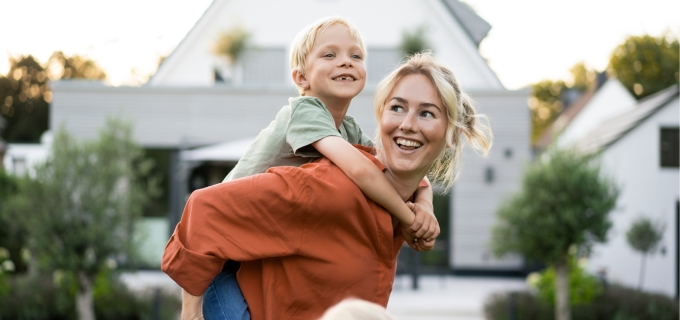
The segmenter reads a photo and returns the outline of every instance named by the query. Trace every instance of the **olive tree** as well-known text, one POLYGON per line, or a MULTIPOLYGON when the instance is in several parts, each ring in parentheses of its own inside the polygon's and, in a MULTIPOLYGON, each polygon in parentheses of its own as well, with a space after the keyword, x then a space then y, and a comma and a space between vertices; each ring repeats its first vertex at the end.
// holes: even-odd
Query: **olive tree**
POLYGON ((636 251, 640 252, 642 256, 639 280, 638 289, 642 289, 644 276, 645 262, 647 256, 652 254, 656 251, 665 230, 665 226, 661 223, 656 223, 647 217, 641 216, 634 221, 626 234, 626 239, 630 246, 636 251))
POLYGON ((522 183, 522 189, 502 203, 497 212, 497 223, 493 226, 492 249, 497 256, 513 253, 522 255, 528 259, 540 260, 555 268, 556 272, 555 319, 560 320, 567 320, 571 318, 569 299, 569 250, 573 247, 588 248, 598 242, 605 242, 607 233, 611 226, 608 215, 614 209, 619 190, 612 181, 602 175, 599 164, 593 157, 582 155, 574 150, 565 150, 551 149, 526 170, 522 183))
POLYGON ((159 189, 155 179, 141 179, 151 169, 152 163, 143 159, 143 151, 133 141, 131 125, 119 120, 109 118, 98 139, 91 141, 78 141, 64 129, 60 129, 55 135, 51 153, 45 163, 37 167, 35 177, 27 180, 19 195, 8 199, 5 209, 10 213, 13 221, 27 231, 27 246, 42 271, 58 271, 70 273, 77 283, 76 304, 78 317, 82 320, 94 319, 94 281, 97 274, 114 263, 129 263, 137 257, 134 233, 136 223, 141 216, 142 208, 159 189))

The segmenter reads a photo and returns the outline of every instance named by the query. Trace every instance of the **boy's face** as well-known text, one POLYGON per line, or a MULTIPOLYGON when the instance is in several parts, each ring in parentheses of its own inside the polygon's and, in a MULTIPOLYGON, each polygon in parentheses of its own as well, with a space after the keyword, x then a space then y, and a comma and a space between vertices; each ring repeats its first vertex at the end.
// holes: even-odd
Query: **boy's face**
POLYGON ((335 100, 351 99, 361 92, 365 86, 366 76, 366 71, 364 63, 364 55, 358 42, 351 35, 348 28, 341 24, 334 24, 318 34, 307 59, 306 73, 303 77, 306 82, 306 88, 303 83, 306 96, 313 96, 328 104, 335 100))

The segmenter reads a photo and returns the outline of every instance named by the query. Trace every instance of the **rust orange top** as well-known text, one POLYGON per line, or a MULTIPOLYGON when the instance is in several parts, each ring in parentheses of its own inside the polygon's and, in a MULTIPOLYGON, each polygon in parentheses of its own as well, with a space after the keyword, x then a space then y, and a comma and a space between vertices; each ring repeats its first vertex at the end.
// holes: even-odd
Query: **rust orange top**
MULTIPOLYGON (((300 167, 275 167, 265 173, 216 185, 193 192, 186 205, 183 215, 167 245, 162 260, 162 270, 192 295, 202 295, 228 258, 242 262, 237 278, 250 310, 252 319, 316 319, 327 309, 347 297, 355 297, 386 306, 392 289, 396 268, 396 257, 404 242, 400 232, 393 228, 391 216, 386 210, 364 196, 360 190, 340 169, 327 159, 321 158, 300 167)), ((378 160, 367 152, 370 148, 356 146, 381 169, 385 168, 378 160)))

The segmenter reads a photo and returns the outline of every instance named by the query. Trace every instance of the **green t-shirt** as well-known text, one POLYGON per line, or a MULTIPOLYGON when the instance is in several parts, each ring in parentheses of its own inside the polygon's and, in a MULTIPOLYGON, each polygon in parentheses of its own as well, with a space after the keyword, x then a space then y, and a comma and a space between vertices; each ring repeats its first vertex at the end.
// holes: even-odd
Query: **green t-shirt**
POLYGON ((283 107, 267 128, 263 129, 241 159, 223 181, 228 181, 264 172, 271 167, 280 166, 299 166, 321 155, 310 144, 328 136, 339 136, 351 143, 372 146, 372 141, 362 131, 359 126, 351 116, 345 116, 339 130, 335 127, 334 119, 323 103, 318 98, 305 96, 289 98, 289 104, 283 107))

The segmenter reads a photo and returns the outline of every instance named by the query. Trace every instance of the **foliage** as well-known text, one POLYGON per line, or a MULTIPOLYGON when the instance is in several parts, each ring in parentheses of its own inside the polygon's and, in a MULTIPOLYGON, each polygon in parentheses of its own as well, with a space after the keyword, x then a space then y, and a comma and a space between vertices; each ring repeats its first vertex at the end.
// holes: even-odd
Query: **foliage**
POLYGON ((413 31, 405 30, 402 33, 402 37, 399 49, 403 52, 404 56, 410 56, 417 53, 429 50, 432 51, 432 46, 427 39, 426 34, 427 29, 425 25, 417 26, 413 31))
POLYGON ((679 54, 680 48, 677 36, 668 30, 666 33, 658 37, 647 35, 629 37, 621 44, 615 48, 610 57, 608 71, 611 76, 615 77, 635 96, 640 99, 660 91, 678 83, 680 78, 680 58, 679 54))
MULTIPOLYGON (((22 179, 16 177, 8 174, 0 168, 0 199, 5 199, 5 201, 0 201, 0 251, 7 250, 5 259, 11 261, 6 263, 12 263, 14 267, 14 272, 22 272, 26 271, 26 265, 24 261, 21 257, 21 250, 25 244, 26 231, 21 228, 17 228, 12 222, 12 219, 9 217, 4 209, 6 200, 18 193, 21 185, 22 179)), ((3 262, 2 254, 0 254, 0 263, 3 262)), ((3 272, 0 269, 0 274, 3 272)))
POLYGON ((653 253, 657 248, 659 243, 662 238, 665 227, 659 223, 655 223, 646 217, 642 216, 635 220, 626 234, 626 240, 633 249, 643 254, 653 253))
POLYGON ((214 53, 219 56, 223 56, 227 58, 231 64, 237 62, 248 44, 249 39, 251 38, 251 34, 245 30, 240 26, 234 26, 220 35, 217 40, 214 49, 214 53))
MULTIPOLYGON (((52 277, 42 276, 38 277, 20 276, 11 278, 11 295, 0 295, 0 319, 36 319, 65 320, 76 319, 74 302, 71 297, 73 288, 66 285, 58 285, 52 277)), ((115 274, 105 272, 97 276, 94 298, 95 304, 95 313, 98 320, 129 320, 153 319, 154 293, 150 292, 142 294, 130 292, 124 284, 119 281, 115 274)), ((176 318, 181 306, 178 296, 169 294, 161 291, 159 297, 160 315, 159 319, 169 319, 176 318)))
POLYGON ((551 264, 562 262, 571 246, 588 247, 596 242, 604 242, 611 223, 608 218, 609 212, 614 208, 618 194, 618 190, 614 183, 601 175, 599 163, 591 157, 580 154, 574 150, 551 149, 526 170, 522 183, 522 190, 505 201, 497 211, 497 224, 493 227, 492 246, 494 253, 499 256, 510 253, 518 253, 529 259, 535 259, 551 264))
POLYGON ((142 158, 142 150, 133 142, 131 125, 115 119, 109 119, 98 140, 79 142, 62 128, 55 135, 51 154, 45 163, 36 169, 36 177, 27 181, 25 188, 6 202, 6 215, 27 232, 28 247, 40 264, 41 269, 48 271, 63 270, 67 273, 78 275, 79 289, 90 287, 98 273, 111 264, 124 264, 133 265, 136 259, 137 244, 133 242, 133 228, 150 196, 155 196, 158 192, 157 182, 153 179, 146 180, 142 179, 150 170, 153 164, 142 158))
POLYGON ((62 52, 55 52, 46 65, 41 65, 32 55, 10 58, 10 69, 6 76, 0 75, 0 113, 7 121, 7 128, 2 134, 2 138, 9 142, 39 142, 41 134, 48 129, 49 121, 49 106, 53 95, 48 84, 49 80, 78 78, 95 79, 105 79, 105 74, 98 65, 93 61, 77 55, 66 57, 62 52))
MULTIPOLYGON (((594 299, 602 293, 602 285, 599 279, 587 273, 582 266, 578 265, 575 255, 570 255, 569 264, 569 279, 570 295, 569 300, 572 305, 583 305, 591 303, 594 299)), ((530 284, 536 288, 538 292, 538 296, 545 304, 553 304, 555 300, 555 283, 556 271, 554 267, 549 267, 539 273, 531 274, 528 278, 530 284)))
POLYGON ((665 225, 652 222, 648 217, 641 216, 634 221, 626 234, 626 240, 633 249, 641 253, 642 255, 638 288, 642 288, 645 270, 645 262, 647 255, 653 254, 656 250, 663 236, 665 225))
MULTIPOLYGON (((648 319, 661 320, 678 319, 680 313, 678 307, 677 300, 660 294, 654 294, 616 285, 610 285, 591 303, 573 306, 573 318, 581 320, 598 320, 602 319, 625 320, 644 320, 648 319)), ((514 292, 514 303, 516 307, 516 319, 529 320, 536 320, 553 319, 552 307, 544 302, 534 294, 526 291, 514 292)), ((487 319, 496 320, 504 320, 509 319, 509 296, 507 292, 492 294, 484 303, 484 310, 487 319)))
POLYGON ((532 118, 532 143, 535 144, 545 131, 551 124, 564 107, 563 100, 565 93, 570 89, 583 92, 595 85, 596 73, 594 69, 590 68, 583 62, 579 62, 570 69, 570 77, 567 81, 561 80, 543 80, 532 85, 532 94, 529 100, 529 106, 531 110, 532 118))

